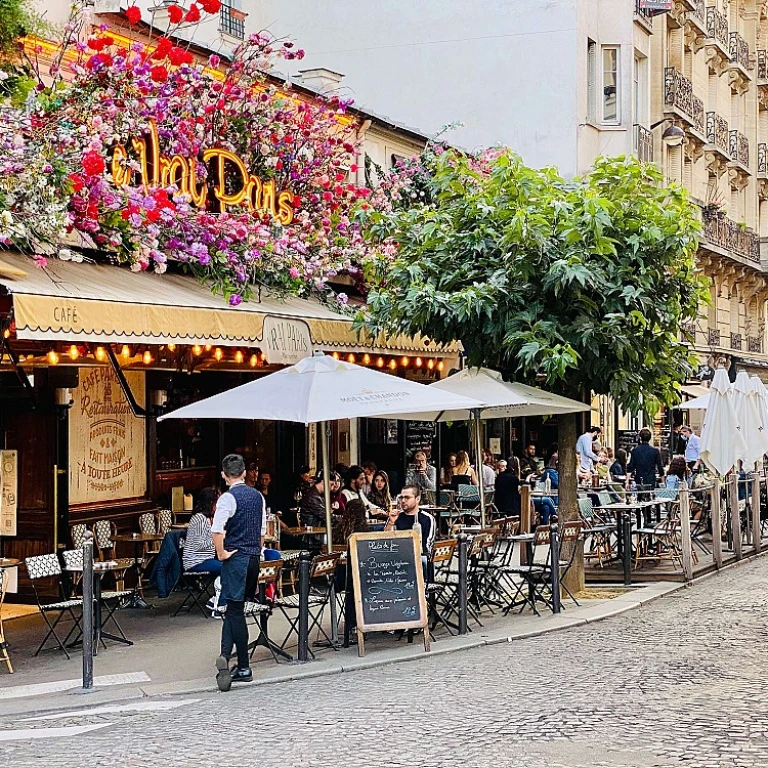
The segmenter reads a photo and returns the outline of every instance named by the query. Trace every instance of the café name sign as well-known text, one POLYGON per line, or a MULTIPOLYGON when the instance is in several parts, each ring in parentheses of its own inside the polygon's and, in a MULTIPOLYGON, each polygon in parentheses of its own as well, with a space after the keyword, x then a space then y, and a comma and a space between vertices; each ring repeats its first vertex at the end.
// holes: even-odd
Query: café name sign
MULTIPOLYGON (((193 204, 200 209, 206 209, 211 190, 221 212, 225 212, 228 206, 237 206, 245 204, 251 213, 267 213, 284 225, 290 224, 294 217, 294 194, 289 190, 278 190, 274 179, 266 181, 249 172, 244 162, 235 154, 223 148, 212 148, 203 150, 202 161, 206 166, 214 183, 210 189, 206 181, 199 181, 197 174, 198 159, 177 154, 170 158, 161 154, 158 131, 155 122, 151 120, 148 138, 131 138, 131 146, 140 166, 140 180, 145 189, 175 185, 183 194, 188 195, 193 204)), ((131 186, 136 172, 125 165, 130 156, 124 145, 118 144, 114 146, 110 169, 117 188, 131 186)))

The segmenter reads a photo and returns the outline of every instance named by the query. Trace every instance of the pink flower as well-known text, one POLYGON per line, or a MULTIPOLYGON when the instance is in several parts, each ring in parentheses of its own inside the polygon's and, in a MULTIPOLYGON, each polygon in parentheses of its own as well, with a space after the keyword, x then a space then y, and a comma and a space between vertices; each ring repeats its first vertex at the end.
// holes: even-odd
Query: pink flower
POLYGON ((290 277, 294 279, 298 279, 300 275, 299 270, 295 267, 291 267, 289 271, 290 277))

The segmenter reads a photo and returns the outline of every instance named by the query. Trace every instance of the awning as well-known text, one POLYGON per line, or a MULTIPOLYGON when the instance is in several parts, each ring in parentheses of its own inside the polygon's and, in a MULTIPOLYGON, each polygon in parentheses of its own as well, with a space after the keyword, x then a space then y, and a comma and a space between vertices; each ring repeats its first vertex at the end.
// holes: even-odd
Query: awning
POLYGON ((134 273, 123 267, 102 264, 66 262, 51 258, 42 270, 29 258, 16 253, 0 252, 0 284, 12 294, 17 337, 22 340, 112 343, 186 344, 209 343, 224 346, 260 346, 264 340, 264 320, 291 321, 308 331, 312 344, 316 349, 433 355, 456 354, 458 347, 438 348, 418 338, 400 337, 372 340, 361 339, 351 326, 351 318, 340 315, 316 301, 262 292, 260 299, 251 299, 233 308, 192 277, 175 274, 134 273))
POLYGON ((691 398, 697 398, 710 394, 710 388, 700 384, 686 384, 681 386, 681 392, 691 398))

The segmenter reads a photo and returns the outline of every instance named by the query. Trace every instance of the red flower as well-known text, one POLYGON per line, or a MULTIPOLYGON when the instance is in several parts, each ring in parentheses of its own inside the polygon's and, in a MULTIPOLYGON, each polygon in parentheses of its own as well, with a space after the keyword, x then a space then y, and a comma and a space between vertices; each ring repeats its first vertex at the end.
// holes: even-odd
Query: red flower
POLYGON ((167 80, 168 74, 166 67, 161 65, 158 65, 151 68, 150 73, 151 79, 156 82, 163 82, 167 80))
POLYGON ((194 2, 190 7, 185 17, 185 21, 192 23, 200 21, 201 15, 198 7, 194 2))
POLYGON ((200 0, 200 5, 207 13, 212 14, 218 13, 221 7, 221 3, 220 0, 200 0))
POLYGON ((183 9, 179 6, 174 4, 168 7, 168 14, 170 22, 174 24, 177 24, 181 22, 183 17, 183 9))
POLYGON ((84 178, 80 175, 75 173, 71 173, 68 178, 72 185, 74 192, 78 192, 83 189, 85 182, 84 178))
POLYGON ((156 59, 162 59, 169 55, 173 47, 173 42, 165 37, 158 38, 155 51, 151 54, 151 58, 156 59))
POLYGON ((102 51, 104 47, 108 44, 104 38, 90 38, 87 42, 87 47, 95 51, 102 51))
POLYGON ((141 19, 141 10, 135 5, 131 5, 126 11, 126 16, 130 24, 137 24, 141 19))
POLYGON ((181 48, 174 46, 171 50, 169 54, 169 58, 170 62, 173 66, 178 66, 184 63, 187 59, 187 51, 181 48))
POLYGON ((82 159, 82 168, 87 176, 94 176, 102 174, 105 169, 105 162, 101 155, 94 151, 90 151, 85 153, 82 159))

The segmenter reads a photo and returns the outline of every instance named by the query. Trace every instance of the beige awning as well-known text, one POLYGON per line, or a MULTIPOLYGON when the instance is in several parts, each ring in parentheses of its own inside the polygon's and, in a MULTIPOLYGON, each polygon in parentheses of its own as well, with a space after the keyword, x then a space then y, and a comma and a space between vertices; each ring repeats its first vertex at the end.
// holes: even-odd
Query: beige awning
POLYGON ((0 283, 12 294, 17 338, 25 340, 112 343, 186 344, 209 343, 224 346, 258 346, 263 340, 264 320, 268 318, 298 320, 307 324, 312 342, 316 349, 433 355, 456 355, 457 345, 440 350, 422 340, 401 336, 385 341, 360 339, 351 326, 352 320, 317 302, 290 296, 284 297, 263 291, 260 300, 252 299, 233 308, 192 277, 175 274, 134 273, 126 268, 104 264, 78 263, 50 259, 46 268, 38 268, 31 259, 17 253, 1 252, 0 283))
POLYGON ((698 384, 686 384, 681 386, 681 392, 689 397, 695 398, 710 394, 710 389, 704 385, 698 384))

